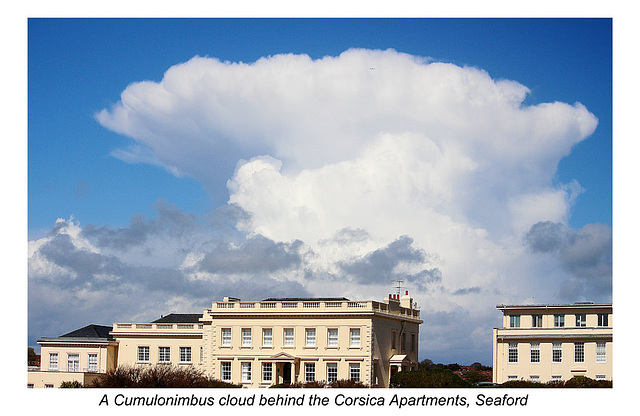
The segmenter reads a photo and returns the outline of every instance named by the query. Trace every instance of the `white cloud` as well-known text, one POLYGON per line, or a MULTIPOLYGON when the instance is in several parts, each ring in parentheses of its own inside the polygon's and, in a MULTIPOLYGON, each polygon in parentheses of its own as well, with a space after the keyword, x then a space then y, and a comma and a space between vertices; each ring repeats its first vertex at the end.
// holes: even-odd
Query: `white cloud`
MULTIPOLYGON (((544 279, 567 280, 571 276, 561 267, 540 275, 539 254, 525 249, 522 237, 537 222, 567 223, 572 203, 581 190, 577 183, 556 185, 553 180, 559 161, 594 131, 598 121, 582 104, 546 103, 533 106, 522 105, 530 90, 513 80, 495 80, 484 70, 438 62, 393 51, 355 50, 316 60, 293 54, 270 56, 253 63, 232 63, 199 56, 169 69, 161 82, 135 82, 123 91, 120 103, 95 115, 104 127, 134 139, 132 146, 113 153, 126 162, 160 164, 174 174, 193 176, 211 190, 227 182, 230 206, 238 210, 237 227, 247 235, 246 241, 183 245, 174 267, 194 282, 220 281, 220 270, 225 269, 239 288, 251 279, 250 262, 240 269, 233 261, 247 255, 279 254, 260 282, 288 282, 314 294, 380 298, 386 294, 392 284, 376 273, 376 265, 395 277, 405 276, 428 319, 474 317, 474 323, 493 320, 496 302, 517 301, 535 296, 538 301, 553 301, 563 294, 557 286, 546 284, 544 279), (377 278, 367 280, 366 273, 377 278)), ((135 231, 104 234, 134 242, 135 231)), ((594 249, 586 244, 576 248, 594 249)))

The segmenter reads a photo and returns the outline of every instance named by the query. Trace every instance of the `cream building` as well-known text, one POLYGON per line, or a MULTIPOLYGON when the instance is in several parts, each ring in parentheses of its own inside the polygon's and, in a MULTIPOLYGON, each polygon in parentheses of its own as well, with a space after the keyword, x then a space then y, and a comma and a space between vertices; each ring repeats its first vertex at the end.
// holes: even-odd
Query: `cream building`
POLYGON ((391 374, 397 371, 407 371, 417 368, 420 315, 407 291, 404 296, 390 295, 382 301, 352 301, 345 298, 272 298, 259 301, 246 301, 228 297, 215 302, 201 314, 171 314, 149 323, 114 323, 110 331, 101 330, 101 339, 79 340, 72 333, 56 338, 40 339, 42 361, 50 357, 58 365, 45 368, 44 361, 40 372, 29 372, 29 386, 36 387, 59 387, 61 381, 78 380, 86 384, 94 377, 118 365, 143 366, 166 364, 195 367, 212 377, 254 388, 268 387, 274 384, 348 379, 361 382, 369 386, 388 387, 391 374), (98 356, 97 368, 94 363, 96 352, 98 356), (37 381, 31 374, 41 374, 37 381))
POLYGON ((50 388, 59 387, 63 381, 78 381, 84 385, 88 384, 99 375, 115 367, 117 361, 118 343, 110 334, 112 327, 97 325, 92 324, 58 337, 43 337, 37 341, 41 346, 41 367, 28 372, 28 387, 43 388, 50 388))
POLYGON ((511 380, 526 380, 540 382, 567 380, 575 376, 585 376, 593 379, 612 380, 612 304, 597 304, 584 302, 564 305, 498 305, 497 307, 503 314, 502 327, 493 329, 493 382, 502 383, 511 380))

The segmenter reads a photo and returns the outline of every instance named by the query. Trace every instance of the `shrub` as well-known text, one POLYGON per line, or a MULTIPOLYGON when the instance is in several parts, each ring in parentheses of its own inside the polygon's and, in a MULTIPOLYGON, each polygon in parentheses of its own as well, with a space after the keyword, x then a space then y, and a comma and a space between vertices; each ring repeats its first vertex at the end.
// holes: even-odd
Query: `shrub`
POLYGON ((206 388, 231 387, 241 387, 234 384, 225 382, 204 376, 203 372, 190 366, 186 367, 178 367, 167 365, 160 365, 149 367, 139 367, 121 366, 102 375, 93 381, 90 387, 101 388, 206 388))
POLYGON ((392 375, 390 385, 391 387, 402 388, 457 388, 472 387, 473 384, 461 378, 448 369, 434 368, 430 370, 406 371, 396 373, 392 375))
POLYGON ((515 388, 608 388, 612 387, 612 382, 604 380, 596 380, 583 376, 577 376, 565 381, 552 381, 545 383, 540 383, 522 380, 518 380, 508 381, 500 385, 500 387, 515 388))
POLYGON ((328 387, 333 388, 366 388, 366 386, 361 382, 348 379, 341 379, 333 382, 328 385, 328 387))
POLYGON ((59 387, 62 388, 82 388, 84 387, 82 383, 79 381, 75 380, 73 381, 63 381, 60 385, 59 387))

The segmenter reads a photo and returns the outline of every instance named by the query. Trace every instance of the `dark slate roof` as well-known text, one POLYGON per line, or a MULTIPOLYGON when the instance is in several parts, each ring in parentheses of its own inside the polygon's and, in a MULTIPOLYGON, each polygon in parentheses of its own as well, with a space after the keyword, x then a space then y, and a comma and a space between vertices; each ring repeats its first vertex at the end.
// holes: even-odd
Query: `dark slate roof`
POLYGON ((60 337, 73 338, 96 338, 113 339, 113 337, 108 333, 113 330, 111 326, 105 326, 99 325, 91 324, 84 327, 73 331, 63 335, 60 337))
POLYGON ((152 323, 200 323, 199 319, 204 315, 200 314, 177 314, 173 313, 164 316, 158 319, 151 322, 152 323))
POLYGON ((340 297, 342 298, 272 298, 264 299, 265 302, 269 301, 273 302, 274 301, 285 301, 283 302, 292 301, 348 301, 350 300, 344 297, 340 297))

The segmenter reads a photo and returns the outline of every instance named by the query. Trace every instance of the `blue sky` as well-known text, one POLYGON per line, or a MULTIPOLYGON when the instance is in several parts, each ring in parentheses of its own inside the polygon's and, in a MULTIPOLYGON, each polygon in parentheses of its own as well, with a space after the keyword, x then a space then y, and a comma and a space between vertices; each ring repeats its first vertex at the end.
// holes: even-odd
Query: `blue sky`
POLYGON ((148 213, 156 199, 160 196, 191 212, 202 213, 227 201, 224 181, 214 195, 206 195, 196 181, 183 178, 178 179, 152 166, 128 165, 109 157, 109 152, 128 140, 102 128, 93 118, 94 113, 117 102, 121 91, 130 83, 145 80, 160 81, 167 68, 198 55, 233 61, 252 62, 263 56, 285 53, 304 53, 315 59, 328 55, 335 56, 350 48, 388 49, 484 69, 495 79, 505 78, 518 81, 531 89, 527 104, 551 101, 580 102, 599 118, 598 128, 590 138, 577 145, 558 167, 558 181, 576 179, 587 191, 578 198, 569 223, 576 227, 592 222, 611 223, 611 81, 611 20, 604 19, 217 19, 32 19, 29 26, 29 233, 43 232, 60 216, 75 215, 84 222, 125 225, 133 213, 148 213))
POLYGON ((86 324, 156 318, 160 313, 197 311, 221 296, 335 296, 383 298, 392 288, 391 279, 403 278, 423 309, 424 324, 420 356, 437 362, 490 363, 490 330, 499 320, 496 303, 533 301, 552 303, 582 300, 611 301, 612 152, 612 24, 610 19, 30 19, 28 25, 28 112, 29 346, 39 337, 58 335, 86 324), (369 107, 370 102, 387 102, 352 75, 355 63, 365 63, 372 85, 397 85, 400 92, 387 92, 394 108, 369 107), (405 84, 414 74, 429 70, 434 84, 405 84), (71 304, 83 312, 70 317, 62 293, 72 287, 71 304), (320 87, 307 93, 304 72, 320 87), (380 111, 371 124, 363 107, 380 111), (417 107, 428 121, 412 115, 417 107), (199 94, 199 89, 211 88, 212 95, 199 94), (407 218, 424 225, 413 227, 407 218))

